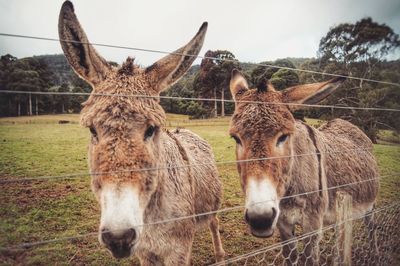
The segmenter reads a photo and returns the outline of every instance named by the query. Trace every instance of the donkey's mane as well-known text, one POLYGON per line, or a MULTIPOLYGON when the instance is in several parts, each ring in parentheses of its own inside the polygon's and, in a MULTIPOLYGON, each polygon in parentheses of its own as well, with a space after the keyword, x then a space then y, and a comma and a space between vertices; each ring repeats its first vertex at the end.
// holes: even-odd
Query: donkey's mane
POLYGON ((135 64, 134 63, 135 58, 129 57, 126 60, 118 70, 118 72, 117 70, 118 75, 132 75, 134 74, 136 69, 139 69, 139 66, 135 64))

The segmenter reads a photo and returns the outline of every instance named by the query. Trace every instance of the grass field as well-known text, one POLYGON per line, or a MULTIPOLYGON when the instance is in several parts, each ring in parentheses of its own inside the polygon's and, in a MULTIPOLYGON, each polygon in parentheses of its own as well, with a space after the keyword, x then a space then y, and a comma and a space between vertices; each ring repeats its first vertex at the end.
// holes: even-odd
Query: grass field
MULTIPOLYGON (((0 247, 7 247, 24 243, 79 235, 97 231, 100 213, 90 189, 89 175, 73 179, 36 181, 1 184, 0 207, 0 247)), ((0 178, 12 179, 16 178, 77 173, 87 173, 87 144, 89 140, 89 131, 79 125, 79 115, 48 115, 50 116, 10 118, 0 119, 0 178), (58 120, 69 120, 68 124, 59 124, 58 120)), ((132 264, 132 259, 117 261, 104 249, 98 244, 97 236, 90 236, 68 241, 61 241, 24 250, 0 251, 0 264, 6 265, 17 264, 43 265, 52 264, 75 264, 128 265, 132 264)), ((167 125, 172 128, 178 126, 190 129, 204 138, 211 144, 217 161, 234 160, 234 143, 227 134, 229 118, 202 120, 189 120, 187 116, 169 115, 167 125)), ((220 215, 222 227, 222 240, 229 257, 239 255, 274 242, 278 238, 265 240, 252 237, 247 233, 241 210, 220 215)), ((243 199, 235 164, 219 166, 219 171, 224 184, 224 193, 223 208, 243 204, 243 199)), ((390 144, 375 145, 374 149, 382 175, 400 172, 400 145, 390 144)), ((196 235, 193 251, 193 265, 208 264, 214 261, 211 239, 208 231, 200 231, 196 235)), ((399 198, 400 176, 393 176, 382 179, 378 203, 382 204, 399 198)), ((309 120, 309 124, 315 124, 319 121, 309 120)))

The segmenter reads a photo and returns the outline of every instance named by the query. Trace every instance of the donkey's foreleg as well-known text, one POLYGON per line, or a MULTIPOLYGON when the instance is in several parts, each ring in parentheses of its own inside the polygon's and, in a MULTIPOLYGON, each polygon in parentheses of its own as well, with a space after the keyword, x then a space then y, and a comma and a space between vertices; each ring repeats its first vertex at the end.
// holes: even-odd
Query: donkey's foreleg
POLYGON ((143 266, 162 266, 163 264, 163 263, 159 256, 158 256, 151 252, 142 252, 138 257, 140 261, 140 265, 143 266))
POLYGON ((304 234, 308 234, 311 235, 307 237, 303 240, 304 246, 304 251, 301 258, 302 264, 307 265, 319 265, 320 256, 319 245, 322 238, 322 233, 323 219, 322 215, 319 217, 315 217, 315 214, 308 214, 307 217, 310 217, 306 223, 303 223, 304 234))
POLYGON ((216 260, 216 262, 220 262, 224 261, 225 253, 222 243, 219 230, 219 221, 217 217, 215 216, 214 216, 210 219, 209 230, 210 228, 213 243, 216 260))
MULTIPOLYGON (((170 238, 170 247, 169 247, 172 251, 164 260, 165 266, 187 265, 191 265, 191 256, 192 248, 194 237, 194 230, 189 232, 187 231, 179 235, 170 238)), ((179 228, 183 231, 185 229, 179 228)))
POLYGON ((288 221, 283 220, 279 220, 278 225, 278 227, 280 234, 281 241, 290 241, 288 244, 284 244, 282 248, 282 253, 284 257, 284 264, 289 266, 292 265, 296 265, 297 263, 298 258, 297 247, 297 242, 291 241, 290 240, 294 238, 295 236, 295 225, 287 222, 288 221))

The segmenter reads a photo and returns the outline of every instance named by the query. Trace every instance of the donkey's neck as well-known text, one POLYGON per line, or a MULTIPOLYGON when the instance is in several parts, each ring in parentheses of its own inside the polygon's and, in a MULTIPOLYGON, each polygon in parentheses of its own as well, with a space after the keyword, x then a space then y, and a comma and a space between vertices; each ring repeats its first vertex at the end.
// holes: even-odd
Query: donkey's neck
POLYGON ((190 168, 185 166, 190 163, 185 150, 179 142, 169 131, 162 131, 160 137, 160 144, 158 166, 160 168, 158 171, 158 182, 156 190, 153 194, 145 213, 145 219, 150 220, 170 219, 177 218, 174 216, 182 216, 192 212, 188 199, 185 198, 191 190, 191 183, 190 168))
POLYGON ((324 171, 322 163, 321 145, 318 130, 300 121, 296 121, 296 129, 292 141, 292 166, 289 175, 288 185, 290 189, 289 194, 302 193, 322 189, 324 180, 323 179, 324 171))

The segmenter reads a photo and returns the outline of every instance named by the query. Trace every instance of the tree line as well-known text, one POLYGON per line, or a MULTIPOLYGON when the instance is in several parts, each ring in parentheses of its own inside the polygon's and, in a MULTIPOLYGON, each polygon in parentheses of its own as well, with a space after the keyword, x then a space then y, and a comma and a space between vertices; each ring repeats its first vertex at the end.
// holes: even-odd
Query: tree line
MULTIPOLYGON (((223 50, 207 51, 200 65, 192 66, 186 75, 162 95, 177 97, 210 99, 206 101, 171 99, 164 99, 160 102, 167 112, 191 115, 192 118, 206 118, 232 114, 234 106, 229 90, 230 73, 235 68, 241 69, 251 86, 255 87, 269 81, 278 91, 298 84, 325 81, 331 76, 296 71, 296 68, 328 73, 341 74, 396 83, 400 83, 400 60, 389 56, 399 54, 400 41, 398 36, 388 25, 376 23, 370 18, 364 18, 353 24, 343 23, 331 28, 321 40, 316 58, 290 58, 259 62, 258 64, 239 62, 231 51, 223 50), (275 65, 284 68, 269 67, 275 65)), ((47 55, 18 59, 8 54, 0 57, 0 90, 63 92, 91 92, 91 87, 73 72, 63 55, 47 55)), ((336 92, 321 104, 359 107, 400 108, 400 88, 392 85, 349 79, 336 92)), ((0 100, 0 116, 33 115, 55 113, 76 113, 80 111, 82 102, 86 100, 86 96, 17 94, 2 94, 0 100)), ((400 120, 395 112, 342 109, 310 108, 295 113, 296 118, 301 119, 305 116, 315 118, 328 119, 340 117, 350 121, 362 128, 373 141, 376 141, 377 129, 388 128, 398 132, 400 128, 400 120)))
MULTIPOLYGON (((0 57, 0 90, 22 91, 43 92, 71 92, 78 93, 91 91, 90 86, 76 75, 72 70, 63 55, 53 55, 37 56, 19 59, 9 54, 0 57)), ((58 113, 76 113, 80 111, 82 102, 86 100, 87 96, 49 95, 23 94, 2 94, 0 100, 0 116, 11 116, 32 115, 58 113)))

